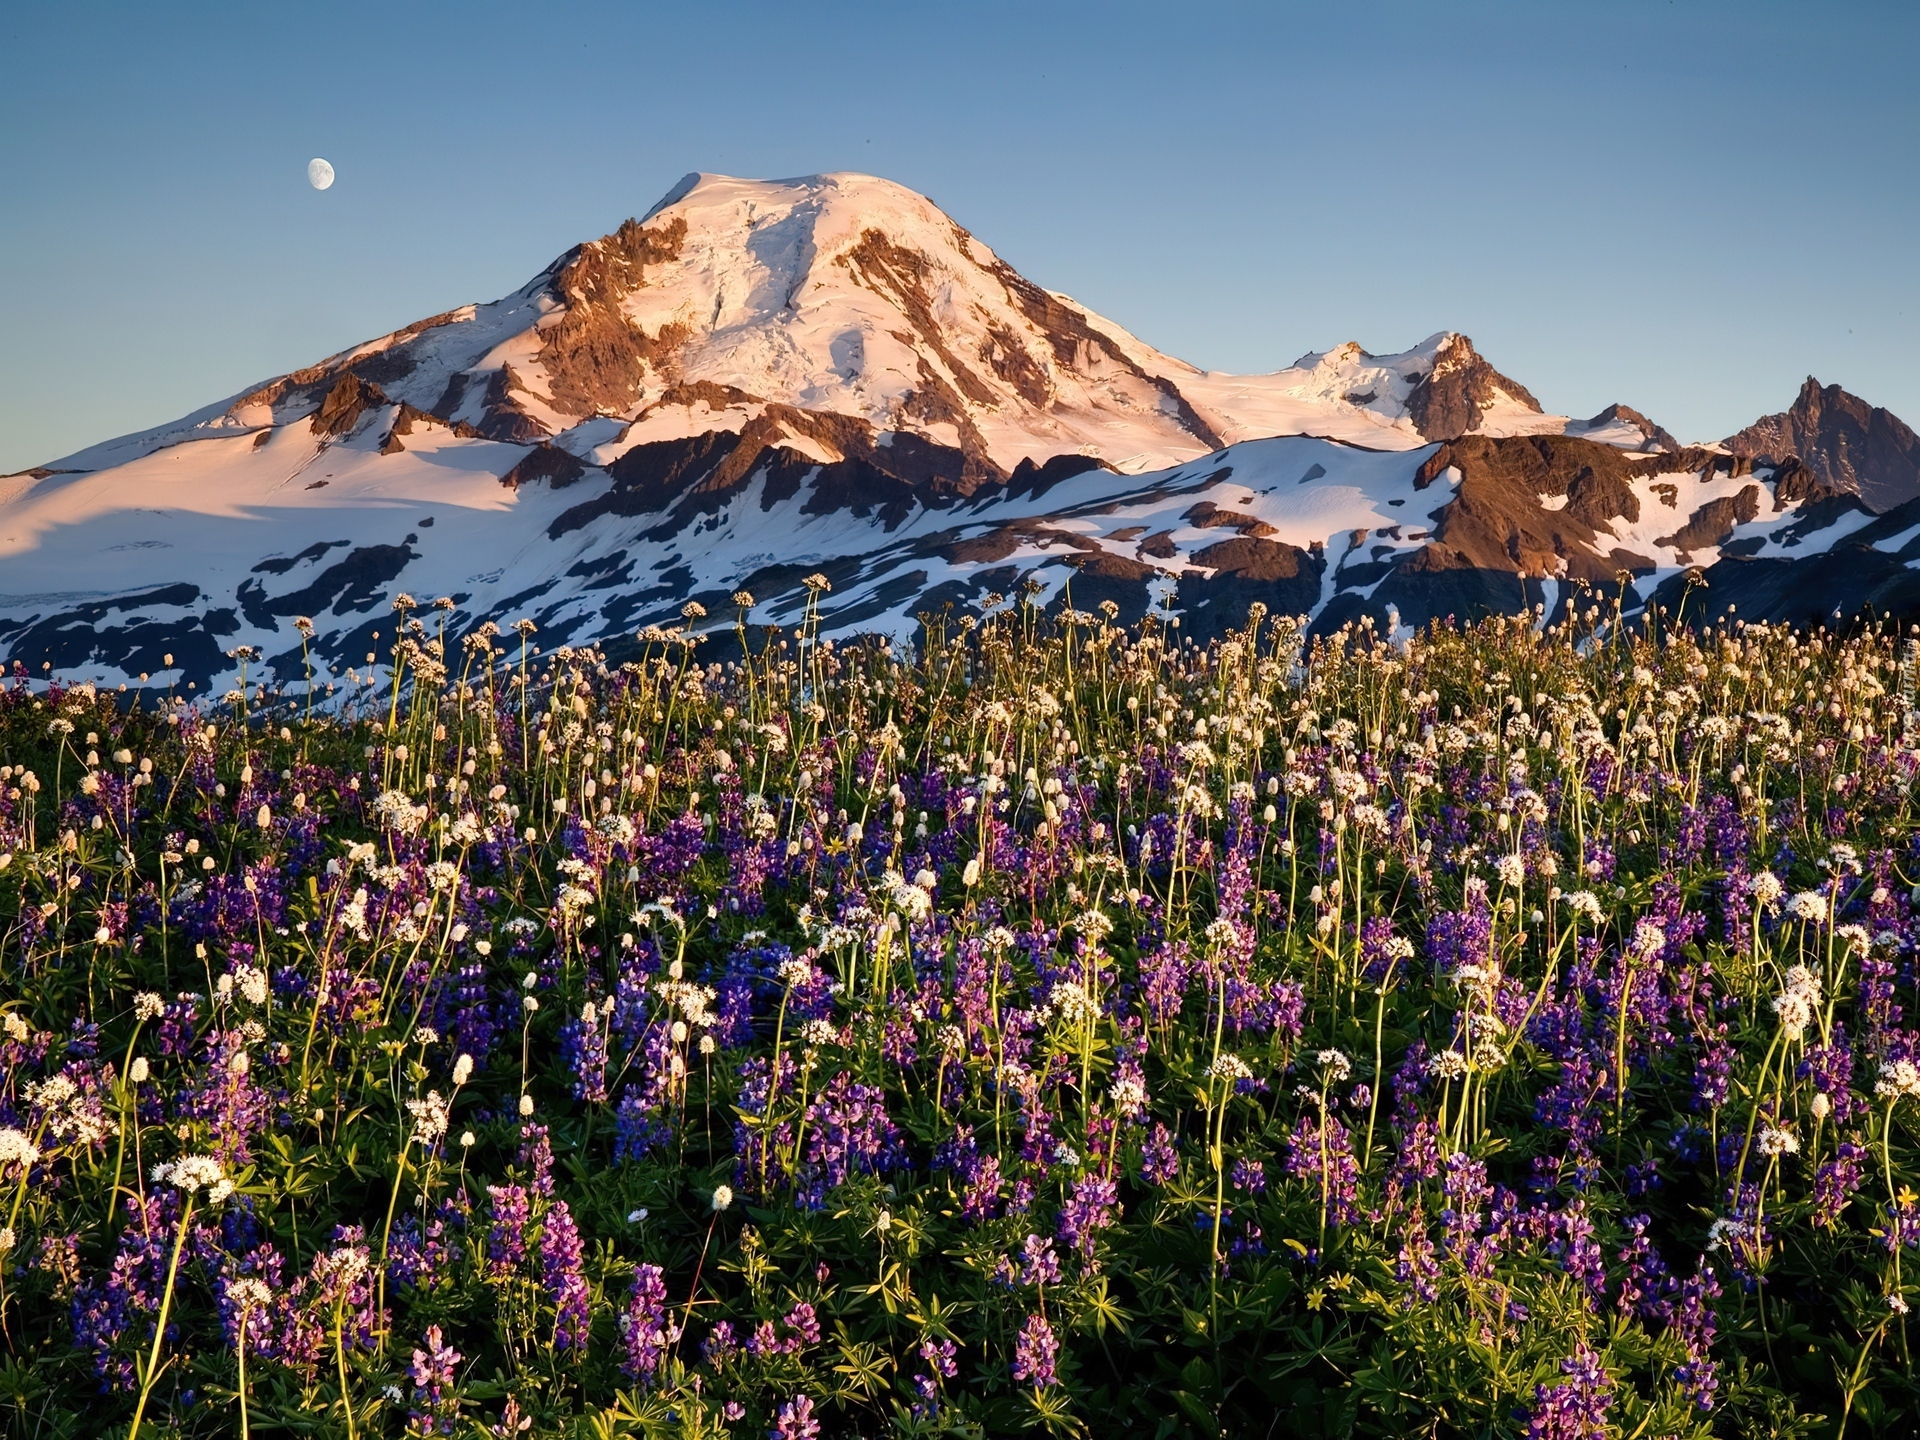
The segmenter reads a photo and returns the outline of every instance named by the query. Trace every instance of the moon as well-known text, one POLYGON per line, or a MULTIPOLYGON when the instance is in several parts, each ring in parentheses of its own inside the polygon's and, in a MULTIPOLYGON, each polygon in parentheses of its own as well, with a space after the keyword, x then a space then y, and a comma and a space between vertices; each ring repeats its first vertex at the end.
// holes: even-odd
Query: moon
POLYGON ((310 161, 307 167, 307 178, 314 189, 323 191, 331 186, 335 178, 334 167, 325 159, 316 157, 310 161))

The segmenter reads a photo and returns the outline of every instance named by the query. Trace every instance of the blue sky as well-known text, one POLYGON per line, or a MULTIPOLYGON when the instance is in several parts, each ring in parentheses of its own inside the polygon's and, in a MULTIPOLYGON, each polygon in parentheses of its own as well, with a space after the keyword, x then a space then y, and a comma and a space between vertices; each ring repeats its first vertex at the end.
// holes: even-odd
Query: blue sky
POLYGON ((1211 368, 1260 372, 1351 338, 1382 352, 1457 328, 1551 409, 1583 417, 1616 400, 1638 406, 1687 439, 1716 438, 1787 402, 1809 372, 1920 421, 1920 6, 1744 3, 1227 5, 788 4, 763 5, 13 5, 0 11, 0 472, 163 421, 417 317, 514 289, 571 244, 606 232, 696 168, 765 178, 852 168, 923 190, 1036 282, 1070 293, 1162 349, 1211 368), (318 154, 339 169, 333 190, 311 191, 303 167, 318 154))

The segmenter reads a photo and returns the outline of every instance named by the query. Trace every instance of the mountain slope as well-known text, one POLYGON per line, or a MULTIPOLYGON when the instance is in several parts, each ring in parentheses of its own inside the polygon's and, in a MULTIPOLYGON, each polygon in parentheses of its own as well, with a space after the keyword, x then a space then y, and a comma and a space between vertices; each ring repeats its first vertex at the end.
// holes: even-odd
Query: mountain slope
MULTIPOLYGON (((117 439, 0 483, 0 656, 99 678, 220 684, 240 644, 260 648, 273 675, 346 680, 392 643, 394 593, 447 598, 449 631, 531 617, 544 643, 630 644, 638 628, 677 623, 690 601, 719 616, 742 587, 756 595, 751 620, 791 624, 817 570, 835 586, 823 608, 829 633, 912 633, 919 612, 1036 582, 1050 602, 1172 605, 1200 635, 1236 622, 1252 599, 1332 625, 1365 613, 1398 627, 1489 608, 1564 607, 1582 587, 1635 604, 1687 568, 1747 561, 1750 580, 1830 549, 1873 518, 1845 482, 1796 457, 1751 460, 1682 445, 1638 411, 1615 405, 1583 423, 1552 415, 1451 331, 1387 356, 1347 343, 1261 377, 1207 373, 1163 354, 1066 297, 1032 285, 923 197, 871 176, 837 175, 768 183, 692 175, 643 218, 565 254, 512 296, 435 315, 147 433, 117 439)), ((1904 567, 1902 535, 1876 535, 1865 543, 1904 567)), ((1776 584, 1782 614, 1805 597, 1776 584)))

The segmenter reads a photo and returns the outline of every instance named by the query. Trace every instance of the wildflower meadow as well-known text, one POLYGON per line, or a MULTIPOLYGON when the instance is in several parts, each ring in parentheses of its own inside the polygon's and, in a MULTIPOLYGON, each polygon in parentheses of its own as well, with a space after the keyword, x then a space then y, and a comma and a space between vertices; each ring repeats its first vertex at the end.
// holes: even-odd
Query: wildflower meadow
POLYGON ((770 1436, 984 1435, 1637 1437, 1910 1435, 1920 1431, 1909 1308, 1920 1296, 1919 863, 1909 642, 1884 623, 1837 632, 1622 621, 1616 606, 1440 626, 1391 642, 1364 625, 1317 637, 1256 605, 1242 629, 1195 644, 1172 618, 1042 609, 1029 593, 926 619, 914 642, 821 639, 817 608, 784 629, 700 614, 613 652, 543 646, 535 626, 452 631, 453 603, 396 598, 387 652, 344 678, 261 682, 253 655, 225 697, 14 678, 0 693, 0 1418, 16 1436, 770 1436))

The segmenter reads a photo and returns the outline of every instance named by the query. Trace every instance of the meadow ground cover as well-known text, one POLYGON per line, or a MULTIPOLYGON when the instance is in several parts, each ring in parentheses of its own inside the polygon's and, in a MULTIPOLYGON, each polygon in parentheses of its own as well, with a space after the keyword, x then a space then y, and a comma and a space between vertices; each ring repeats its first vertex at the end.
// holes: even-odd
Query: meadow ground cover
POLYGON ((1908 1307, 1920 1290, 1920 1031, 1911 1030, 1920 872, 1899 640, 1892 633, 1620 627, 1612 612, 1437 627, 1398 647, 1362 628, 1315 640, 1257 608, 1242 631, 1200 647, 1171 625, 994 602, 984 616, 932 618, 914 651, 748 627, 745 595, 726 662, 681 633, 646 632, 628 663, 491 628, 457 637, 401 596, 385 663, 332 689, 240 687, 217 702, 15 680, 0 692, 0 1413, 16 1435, 775 1435, 1075 1433, 1575 1437, 1913 1433, 1908 1307))

